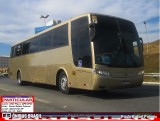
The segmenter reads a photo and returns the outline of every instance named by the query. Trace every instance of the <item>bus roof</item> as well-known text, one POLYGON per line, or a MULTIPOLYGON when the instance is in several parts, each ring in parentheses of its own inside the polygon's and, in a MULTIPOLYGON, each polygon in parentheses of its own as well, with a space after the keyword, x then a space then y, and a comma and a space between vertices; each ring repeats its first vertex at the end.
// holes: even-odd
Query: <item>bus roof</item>
POLYGON ((34 35, 23 40, 19 41, 18 40, 15 44, 11 45, 14 46, 18 44, 26 41, 30 39, 40 35, 46 32, 58 27, 67 23, 70 21, 77 19, 84 16, 91 15, 95 15, 96 16, 97 15, 104 16, 108 17, 106 16, 110 17, 117 18, 128 21, 128 20, 121 18, 109 15, 102 14, 96 13, 86 13, 79 15, 72 18, 72 17, 69 19, 63 22, 53 26, 49 28, 34 35))

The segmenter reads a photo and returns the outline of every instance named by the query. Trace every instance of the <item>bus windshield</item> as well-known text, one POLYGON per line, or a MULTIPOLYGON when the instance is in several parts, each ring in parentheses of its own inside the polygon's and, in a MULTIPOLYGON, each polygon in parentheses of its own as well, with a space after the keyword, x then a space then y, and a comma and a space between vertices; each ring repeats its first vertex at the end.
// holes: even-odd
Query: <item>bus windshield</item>
POLYGON ((96 37, 94 43, 95 59, 95 63, 97 64, 111 66, 109 67, 125 68, 134 67, 138 67, 142 66, 142 59, 140 42, 138 34, 135 27, 133 23, 129 21, 117 18, 112 17, 98 16, 97 17, 97 24, 96 22, 95 27, 96 37))

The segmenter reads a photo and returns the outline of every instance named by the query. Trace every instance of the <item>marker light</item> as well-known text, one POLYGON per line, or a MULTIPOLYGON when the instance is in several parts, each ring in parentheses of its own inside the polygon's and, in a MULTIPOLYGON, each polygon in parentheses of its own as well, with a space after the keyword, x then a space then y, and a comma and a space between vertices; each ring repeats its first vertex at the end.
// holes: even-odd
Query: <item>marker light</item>
POLYGON ((140 71, 139 70, 138 75, 143 75, 144 73, 144 71, 140 71))

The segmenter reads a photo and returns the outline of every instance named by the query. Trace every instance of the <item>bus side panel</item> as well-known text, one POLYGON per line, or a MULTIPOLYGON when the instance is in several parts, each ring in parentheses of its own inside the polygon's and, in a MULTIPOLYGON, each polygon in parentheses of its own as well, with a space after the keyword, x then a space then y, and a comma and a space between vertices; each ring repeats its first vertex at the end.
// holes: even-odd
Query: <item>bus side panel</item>
POLYGON ((22 71, 21 68, 21 63, 23 63, 23 58, 19 57, 14 58, 10 59, 10 64, 9 71, 11 72, 9 72, 11 76, 12 79, 17 79, 17 74, 18 70, 22 71))
POLYGON ((14 79, 18 78, 16 76, 16 72, 15 63, 14 65, 15 58, 11 58, 10 60, 9 67, 9 72, 10 78, 14 79))
POLYGON ((20 57, 25 59, 23 61, 27 63, 22 63, 22 61, 20 67, 22 70, 22 79, 28 81, 36 82, 41 83, 51 84, 55 85, 56 83, 56 75, 60 67, 67 68, 67 74, 70 69, 72 69, 67 65, 71 65, 71 55, 69 50, 69 46, 65 46, 65 47, 58 48, 41 52, 33 54, 25 55, 25 57, 23 56, 20 57))

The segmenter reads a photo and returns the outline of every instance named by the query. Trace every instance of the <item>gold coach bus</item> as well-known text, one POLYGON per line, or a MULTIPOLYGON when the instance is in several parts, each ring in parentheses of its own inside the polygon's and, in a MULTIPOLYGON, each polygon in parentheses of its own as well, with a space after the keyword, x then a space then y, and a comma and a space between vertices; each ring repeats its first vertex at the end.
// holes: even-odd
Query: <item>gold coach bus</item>
POLYGON ((88 13, 70 19, 66 21, 56 25, 27 39, 16 44, 11 47, 10 72, 11 78, 16 79, 19 85, 23 85, 25 81, 49 84, 58 86, 62 93, 69 93, 71 88, 75 88, 91 90, 104 90, 120 88, 124 88, 141 86, 143 82, 143 41, 139 37, 136 29, 134 24, 130 21, 116 17, 104 15, 100 14, 88 13))

